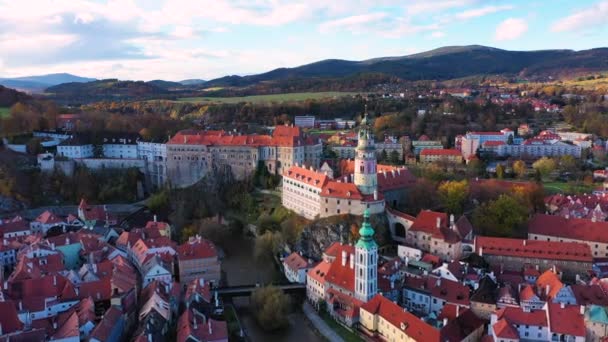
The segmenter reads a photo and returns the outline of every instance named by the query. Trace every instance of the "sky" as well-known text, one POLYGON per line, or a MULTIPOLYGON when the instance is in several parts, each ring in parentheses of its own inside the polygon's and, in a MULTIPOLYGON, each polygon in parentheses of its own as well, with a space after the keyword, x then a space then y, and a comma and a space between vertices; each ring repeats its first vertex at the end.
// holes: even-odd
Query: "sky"
POLYGON ((579 50, 608 46, 608 0, 540 0, 536 1, 460 0, 127 0, 0 0, 0 78, 66 72, 86 77, 143 80, 163 79, 176 81, 191 78, 210 79, 227 75, 243 75, 259 73, 282 67, 292 67, 330 58, 358 60, 387 56, 401 56, 445 46, 477 44, 512 50, 565 49, 579 50))

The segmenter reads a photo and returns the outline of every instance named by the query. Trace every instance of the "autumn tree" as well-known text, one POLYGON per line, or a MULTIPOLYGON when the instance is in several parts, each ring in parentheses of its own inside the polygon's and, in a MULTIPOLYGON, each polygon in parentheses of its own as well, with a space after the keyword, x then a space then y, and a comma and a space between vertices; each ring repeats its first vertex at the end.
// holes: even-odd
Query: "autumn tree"
POLYGON ((456 215, 462 215, 464 207, 469 194, 469 185, 467 180, 463 180, 461 181, 447 181, 440 184, 437 191, 440 200, 442 204, 447 210, 450 213, 456 215))
POLYGON ((527 172, 527 167, 524 161, 520 160, 518 160, 514 162, 512 167, 514 172, 517 177, 517 178, 521 179, 524 178, 527 172))
POLYGON ((287 317, 290 309, 291 303, 289 296, 284 294, 282 290, 271 285, 258 288, 251 294, 251 307, 257 322, 265 331, 274 331, 288 326, 289 324, 287 317))
POLYGON ((440 203, 436 189, 436 183, 430 180, 422 178, 418 178, 415 183, 410 189, 407 194, 406 203, 404 210, 408 213, 416 216, 420 210, 436 208, 440 203))
POLYGON ((539 174, 542 179, 546 179, 556 168, 556 163, 554 159, 546 157, 543 157, 538 160, 534 162, 532 166, 539 174))
POLYGON ((529 214, 528 210, 517 198, 504 194, 498 197, 498 199, 484 203, 476 208, 473 213, 473 223, 482 235, 504 237, 513 237, 519 234, 521 229, 529 214))
POLYGON ((503 179, 504 177, 505 171, 505 167, 501 164, 497 164, 496 167, 496 175, 498 179, 503 179))

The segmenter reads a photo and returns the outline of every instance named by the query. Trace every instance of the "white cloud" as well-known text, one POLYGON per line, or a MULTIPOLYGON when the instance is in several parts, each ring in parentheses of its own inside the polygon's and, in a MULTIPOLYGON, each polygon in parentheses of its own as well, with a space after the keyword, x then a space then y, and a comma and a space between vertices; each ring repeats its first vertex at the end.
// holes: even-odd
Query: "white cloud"
POLYGON ((409 15, 417 15, 422 14, 435 13, 455 8, 461 8, 472 4, 476 2, 475 0, 436 0, 432 1, 424 0, 406 1, 406 10, 409 15))
POLYGON ((445 33, 441 31, 434 31, 436 32, 432 32, 430 36, 431 38, 436 39, 443 38, 445 35, 445 33))
POLYGON ((357 31, 366 29, 366 25, 368 25, 379 22, 387 17, 386 13, 379 12, 377 13, 373 13, 361 15, 352 16, 333 20, 322 23, 319 27, 319 31, 323 33, 330 32, 338 30, 348 30, 350 31, 355 30, 357 31))
POLYGON ((494 37, 496 41, 504 41, 517 39, 527 32, 528 28, 528 24, 524 19, 516 18, 508 18, 500 23, 497 27, 495 33, 494 37))
POLYGON ((554 22, 550 29, 554 32, 575 31, 598 28, 596 26, 608 26, 608 1, 600 1, 589 8, 578 11, 571 15, 554 22))
POLYGON ((483 16, 507 10, 513 9, 513 6, 509 5, 504 5, 500 6, 487 6, 463 11, 456 14, 455 19, 466 20, 483 16))

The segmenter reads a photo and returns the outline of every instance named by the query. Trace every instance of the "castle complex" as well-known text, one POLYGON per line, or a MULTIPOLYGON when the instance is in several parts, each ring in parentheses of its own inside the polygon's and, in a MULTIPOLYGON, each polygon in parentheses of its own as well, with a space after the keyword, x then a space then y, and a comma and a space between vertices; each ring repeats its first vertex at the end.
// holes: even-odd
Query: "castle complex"
POLYGON ((403 201, 404 190, 411 186, 415 181, 414 176, 404 167, 397 167, 377 164, 375 144, 370 121, 366 112, 360 128, 355 160, 345 162, 345 173, 338 179, 333 179, 326 172, 322 172, 311 167, 307 168, 296 163, 283 173, 282 204, 287 208, 308 219, 344 214, 362 215, 366 209, 373 214, 384 212, 386 204, 397 206, 403 201))

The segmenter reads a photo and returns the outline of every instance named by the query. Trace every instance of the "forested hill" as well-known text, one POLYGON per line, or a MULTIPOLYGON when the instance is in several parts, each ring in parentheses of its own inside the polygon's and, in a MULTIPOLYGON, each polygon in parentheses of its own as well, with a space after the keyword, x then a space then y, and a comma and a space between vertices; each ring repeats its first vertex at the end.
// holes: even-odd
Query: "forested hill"
POLYGON ((32 98, 26 94, 13 89, 4 87, 0 85, 0 107, 9 107, 18 102, 23 102, 32 98))
POLYGON ((353 61, 333 59, 325 60, 293 68, 279 68, 266 73, 248 76, 228 76, 208 81, 204 86, 246 86, 262 82, 295 79, 345 77, 365 73, 379 73, 400 78, 404 80, 444 80, 481 75, 500 75, 530 77, 565 76, 579 73, 608 70, 608 47, 581 51, 563 50, 511 51, 476 45, 462 46, 445 47, 417 54, 399 57, 386 57, 360 61, 353 61))
POLYGON ((107 79, 84 83, 66 83, 47 88, 46 91, 52 99, 60 103, 66 102, 75 103, 88 103, 98 101, 110 100, 133 99, 162 98, 170 93, 169 90, 159 86, 157 82, 129 81, 122 81, 115 79, 107 79))

